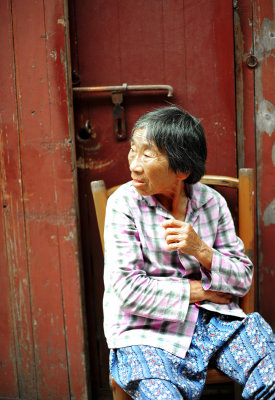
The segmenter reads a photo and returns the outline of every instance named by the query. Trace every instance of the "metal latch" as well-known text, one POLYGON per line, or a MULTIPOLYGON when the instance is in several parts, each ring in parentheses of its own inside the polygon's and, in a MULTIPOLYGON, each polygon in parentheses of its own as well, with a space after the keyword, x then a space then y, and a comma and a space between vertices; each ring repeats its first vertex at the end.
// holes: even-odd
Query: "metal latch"
POLYGON ((121 93, 112 93, 112 101, 114 105, 113 114, 113 120, 114 132, 118 140, 123 140, 127 138, 126 126, 125 117, 125 110, 123 106, 122 107, 123 98, 123 94, 121 93))
POLYGON ((123 94, 129 91, 160 91, 164 90, 167 91, 167 96, 172 98, 173 94, 173 87, 169 85, 164 85, 160 84, 154 85, 127 85, 125 82, 123 85, 117 86, 109 86, 87 87, 73 87, 73 93, 94 92, 112 92, 112 101, 114 105, 113 114, 113 118, 114 132, 118 140, 124 140, 127 136, 125 118, 125 110, 123 104, 123 94))

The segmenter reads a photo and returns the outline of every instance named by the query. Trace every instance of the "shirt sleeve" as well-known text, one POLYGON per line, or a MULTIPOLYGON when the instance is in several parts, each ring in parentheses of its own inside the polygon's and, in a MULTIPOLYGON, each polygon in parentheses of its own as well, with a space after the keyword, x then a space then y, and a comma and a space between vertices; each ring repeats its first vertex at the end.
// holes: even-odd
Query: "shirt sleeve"
POLYGON ((123 196, 118 197, 112 196, 108 200, 106 212, 104 237, 105 247, 105 256, 104 277, 105 291, 114 296, 115 300, 119 302, 121 310, 125 313, 146 318, 170 321, 175 322, 184 322, 189 307, 190 287, 189 281, 175 277, 156 277, 148 276, 146 269, 146 265, 149 260, 144 259, 138 230, 133 215, 133 210, 123 196))
POLYGON ((202 267, 202 276, 203 288, 227 293, 240 297, 244 296, 248 291, 251 285, 253 274, 253 265, 250 259, 245 255, 245 251, 243 243, 240 238, 236 235, 233 219, 226 203, 225 199, 221 197, 220 204, 220 209, 217 232, 213 247, 213 256, 211 268, 211 273, 202 267))

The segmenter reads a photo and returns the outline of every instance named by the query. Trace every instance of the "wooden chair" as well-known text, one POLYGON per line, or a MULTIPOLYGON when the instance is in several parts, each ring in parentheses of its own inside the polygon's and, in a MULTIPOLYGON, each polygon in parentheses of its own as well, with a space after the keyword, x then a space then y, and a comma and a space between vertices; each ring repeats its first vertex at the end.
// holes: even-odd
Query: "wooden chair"
MULTIPOLYGON (((238 226, 239 224, 238 234, 244 243, 247 254, 253 262, 254 254, 254 186, 253 169, 245 169, 243 168, 239 170, 239 178, 235 178, 231 177, 214 175, 205 175, 201 180, 202 183, 213 186, 217 189, 217 187, 227 187, 237 190, 238 194, 238 226)), ((103 253, 104 251, 104 231, 105 211, 108 197, 119 187, 119 185, 106 190, 104 180, 90 182, 91 186, 100 236, 103 253)), ((206 384, 222 383, 227 382, 233 382, 225 374, 213 368, 209 368, 206 381, 206 384)), ((240 299, 240 305, 246 314, 250 313, 254 311, 254 297, 254 282, 248 294, 240 299)), ((124 392, 120 386, 110 376, 110 383, 114 400, 126 400, 131 398, 128 394, 124 392)))

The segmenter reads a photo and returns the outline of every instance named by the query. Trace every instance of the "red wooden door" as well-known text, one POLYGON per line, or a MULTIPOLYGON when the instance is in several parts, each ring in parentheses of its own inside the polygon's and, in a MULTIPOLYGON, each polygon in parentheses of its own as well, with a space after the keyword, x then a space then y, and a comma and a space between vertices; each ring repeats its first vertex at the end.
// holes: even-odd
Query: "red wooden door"
POLYGON ((70 134, 70 110, 67 92, 66 66, 68 61, 66 45, 66 8, 63 0, 23 0, 2 0, 0 4, 0 74, 1 78, 0 93, 0 317, 0 399, 52 400, 87 399, 87 394, 81 296, 81 284, 78 254, 78 235, 73 172, 72 142, 70 134))
MULTIPOLYGON (((170 102, 180 105, 201 119, 206 131, 209 155, 207 165, 207 172, 236 176, 235 98, 234 93, 234 65, 232 1, 208 0, 167 0, 163 1, 157 0, 84 0, 80 2, 69 0, 70 9, 72 64, 75 86, 116 86, 125 83, 129 85, 144 85, 167 84, 174 88, 174 97, 168 98, 165 92, 156 91, 148 92, 125 92, 123 99, 128 137, 134 122, 141 114, 158 106, 165 105, 170 102)), ((88 321, 88 339, 90 350, 92 387, 97 399, 102 398, 107 393, 108 383, 108 355, 102 325, 103 261, 91 197, 89 184, 91 180, 104 179, 108 187, 127 181, 129 177, 127 162, 128 139, 120 141, 116 139, 114 132, 113 106, 110 92, 74 94, 75 129, 77 138, 77 158, 84 268, 86 287, 86 302, 88 321), (88 120, 91 126, 91 137, 85 141, 86 133, 83 129, 88 120)))

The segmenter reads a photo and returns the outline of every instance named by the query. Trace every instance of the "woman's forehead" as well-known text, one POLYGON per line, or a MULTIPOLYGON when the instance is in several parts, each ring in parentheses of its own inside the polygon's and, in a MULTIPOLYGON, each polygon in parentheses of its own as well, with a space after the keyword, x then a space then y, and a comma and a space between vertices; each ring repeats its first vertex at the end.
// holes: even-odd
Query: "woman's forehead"
POLYGON ((147 128, 137 128, 133 133, 132 137, 131 138, 131 142, 137 143, 141 145, 145 145, 148 147, 156 147, 156 145, 154 141, 152 140, 149 141, 147 137, 147 128))

